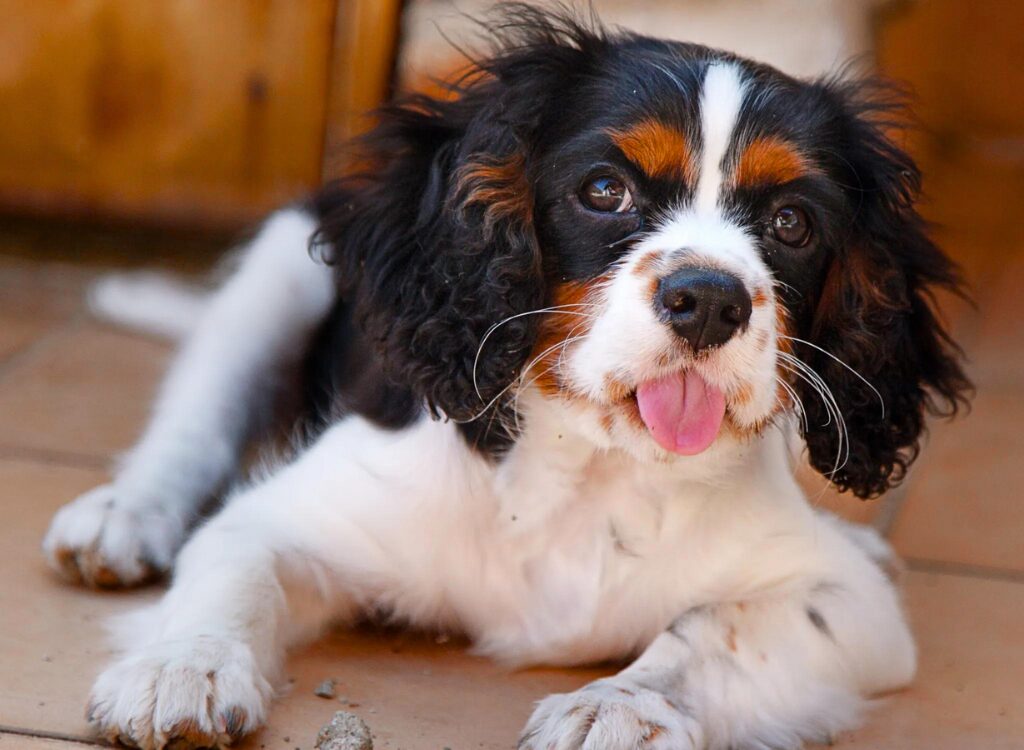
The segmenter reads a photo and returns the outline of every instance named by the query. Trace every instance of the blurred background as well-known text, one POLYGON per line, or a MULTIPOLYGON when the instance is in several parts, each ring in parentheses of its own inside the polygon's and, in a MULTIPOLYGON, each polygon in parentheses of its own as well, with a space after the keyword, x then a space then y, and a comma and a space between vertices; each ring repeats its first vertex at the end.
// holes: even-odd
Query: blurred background
MULTIPOLYGON (((98 621, 150 594, 103 597, 61 588, 45 572, 36 546, 58 505, 103 480, 111 460, 135 439, 170 351, 168 344, 113 330, 90 319, 82 300, 90 282, 106 270, 153 267, 198 276, 270 209, 305 195, 346 168, 345 141, 373 124, 366 111, 402 90, 439 91, 436 82, 465 64, 451 42, 472 47, 479 31, 468 19, 495 3, 484 0, 0 0, 0 503, 9 521, 0 533, 0 653, 13 656, 0 673, 0 737, 49 738, 38 749, 89 738, 79 707, 101 652, 98 621)), ((1024 491, 1024 328, 1016 319, 1024 266, 1024 3, 1013 0, 593 0, 605 24, 731 49, 804 77, 830 72, 849 60, 910 85, 918 127, 901 137, 925 173, 923 209, 941 243, 964 267, 978 306, 943 298, 939 302, 968 354, 978 393, 971 415, 934 426, 926 452, 903 487, 873 504, 832 495, 818 476, 805 477, 813 501, 882 528, 909 562, 908 601, 922 641, 922 680, 868 729, 839 743, 864 748, 1024 747, 1024 701, 1018 679, 1024 672, 1024 491)), ((381 715, 369 718, 386 747, 506 747, 538 694, 583 683, 588 674, 551 672, 504 679, 500 693, 486 669, 450 647, 417 646, 415 669, 390 662, 395 640, 339 636, 296 660, 297 690, 276 711, 261 741, 314 732, 324 707, 300 688, 331 675, 326 666, 360 655, 361 681, 344 687, 381 715), (456 727, 447 719, 469 706, 480 721, 456 727)))

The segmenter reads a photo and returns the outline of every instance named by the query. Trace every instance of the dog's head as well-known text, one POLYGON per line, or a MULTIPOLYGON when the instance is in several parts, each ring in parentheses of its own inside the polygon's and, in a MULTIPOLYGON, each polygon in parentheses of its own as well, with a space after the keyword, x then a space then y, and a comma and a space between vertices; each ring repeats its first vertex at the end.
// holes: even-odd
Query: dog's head
POLYGON ((702 47, 607 31, 515 5, 498 24, 499 47, 449 102, 412 97, 386 108, 369 140, 370 168, 325 192, 321 236, 338 268, 339 281, 377 345, 391 377, 410 388, 436 413, 463 423, 472 442, 492 451, 516 438, 515 398, 526 390, 578 405, 594 419, 602 442, 653 458, 700 453, 717 441, 750 439, 784 412, 798 414, 812 464, 841 488, 872 497, 900 479, 916 453, 926 411, 953 411, 967 386, 955 348, 932 311, 930 289, 957 286, 956 268, 928 237, 914 206, 919 177, 915 164, 885 134, 893 108, 876 85, 841 79, 800 82, 765 66, 702 47))

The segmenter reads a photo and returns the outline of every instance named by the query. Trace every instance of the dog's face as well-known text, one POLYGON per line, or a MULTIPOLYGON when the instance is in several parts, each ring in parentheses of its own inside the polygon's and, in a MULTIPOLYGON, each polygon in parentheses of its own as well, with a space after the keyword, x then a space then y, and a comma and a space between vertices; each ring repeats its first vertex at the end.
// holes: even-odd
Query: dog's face
POLYGON ((898 480, 914 455, 929 399, 950 408, 967 386, 953 347, 928 306, 928 285, 956 285, 955 269, 927 238, 912 204, 919 179, 914 164, 885 135, 881 118, 892 109, 864 85, 840 81, 800 82, 757 64, 701 47, 629 36, 610 36, 520 6, 506 28, 503 48, 452 103, 416 101, 389 108, 371 141, 378 167, 374 175, 346 182, 327 210, 324 235, 333 245, 340 277, 378 342, 389 370, 437 411, 464 423, 471 439, 492 449, 515 438, 516 396, 528 389, 577 406, 597 428, 597 442, 655 459, 702 453, 718 441, 752 439, 781 413, 797 412, 813 463, 841 487, 869 497, 898 480))
POLYGON ((565 132, 538 153, 535 185, 540 246, 550 269, 552 312, 541 321, 541 336, 525 375, 549 396, 595 404, 611 443, 639 455, 700 454, 717 439, 743 437, 759 432, 778 412, 795 406, 792 321, 800 315, 800 303, 821 286, 827 262, 830 226, 842 226, 850 210, 830 170, 826 105, 800 84, 738 61, 683 47, 675 56, 636 42, 613 54, 601 80, 567 98, 565 132))

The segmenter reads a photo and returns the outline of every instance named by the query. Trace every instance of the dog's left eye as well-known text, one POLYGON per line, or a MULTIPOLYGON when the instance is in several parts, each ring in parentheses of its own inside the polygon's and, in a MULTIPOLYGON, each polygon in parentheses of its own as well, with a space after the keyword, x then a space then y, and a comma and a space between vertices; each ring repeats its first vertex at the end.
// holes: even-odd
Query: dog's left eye
POLYGON ((629 190, 623 182, 611 176, 602 176, 593 179, 586 183, 580 191, 580 198, 584 205, 593 210, 606 213, 619 213, 630 211, 634 205, 632 196, 629 190))
POLYGON ((807 244, 811 236, 811 224, 807 213, 801 208, 794 206, 787 206, 779 209, 771 219, 771 232, 776 239, 785 244, 794 247, 802 247, 807 244))

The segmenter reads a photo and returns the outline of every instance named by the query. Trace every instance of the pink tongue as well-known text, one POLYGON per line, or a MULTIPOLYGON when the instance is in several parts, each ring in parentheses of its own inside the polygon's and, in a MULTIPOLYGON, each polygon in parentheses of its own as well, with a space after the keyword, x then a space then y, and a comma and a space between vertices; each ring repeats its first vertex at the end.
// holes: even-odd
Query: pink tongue
POLYGON ((656 441, 666 450, 684 455, 700 454, 710 446, 718 434, 725 412, 725 398, 720 390, 708 384, 697 374, 691 371, 682 374, 678 373, 641 384, 636 393, 641 417, 656 441))

